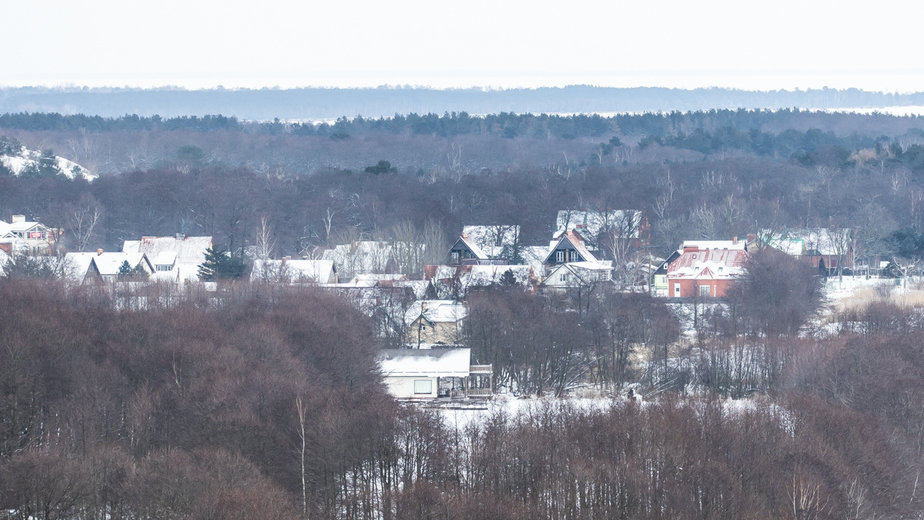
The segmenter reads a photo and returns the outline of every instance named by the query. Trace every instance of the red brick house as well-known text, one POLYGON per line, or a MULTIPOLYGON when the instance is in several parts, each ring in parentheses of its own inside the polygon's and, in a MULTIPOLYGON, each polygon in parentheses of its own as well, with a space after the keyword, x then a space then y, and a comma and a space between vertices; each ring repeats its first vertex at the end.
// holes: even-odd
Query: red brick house
POLYGON ((724 297, 736 278, 743 274, 744 266, 748 258, 745 242, 736 239, 731 241, 694 241, 684 242, 680 256, 670 263, 667 270, 668 296, 678 298, 707 297, 724 297))

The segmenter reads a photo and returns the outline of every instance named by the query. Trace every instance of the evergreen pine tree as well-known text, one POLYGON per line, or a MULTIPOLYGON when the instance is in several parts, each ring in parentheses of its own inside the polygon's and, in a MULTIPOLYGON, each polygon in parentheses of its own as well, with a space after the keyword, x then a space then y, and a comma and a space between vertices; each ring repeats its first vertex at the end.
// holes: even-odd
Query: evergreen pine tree
POLYGON ((222 259, 225 255, 225 252, 219 247, 213 245, 206 250, 204 262, 199 265, 198 274, 201 281, 212 281, 219 275, 222 259))
POLYGON ((122 264, 120 266, 118 274, 118 278, 124 278, 133 275, 133 270, 127 260, 123 260, 122 264))

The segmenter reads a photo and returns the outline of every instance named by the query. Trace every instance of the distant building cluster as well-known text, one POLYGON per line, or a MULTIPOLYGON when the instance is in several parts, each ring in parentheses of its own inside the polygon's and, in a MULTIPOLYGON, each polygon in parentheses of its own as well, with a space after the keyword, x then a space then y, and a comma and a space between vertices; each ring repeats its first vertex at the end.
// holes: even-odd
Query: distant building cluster
MULTIPOLYGON (((314 258, 269 258, 251 254, 247 277, 252 284, 308 285, 340 294, 373 319, 380 335, 396 348, 381 351, 381 364, 387 387, 397 398, 428 399, 450 396, 491 396, 492 388, 491 366, 470 365, 470 351, 460 345, 462 330, 468 314, 465 302, 470 292, 493 287, 518 288, 528 292, 590 290, 605 284, 623 291, 644 291, 656 296, 675 299, 723 298, 745 270, 751 249, 769 247, 797 257, 826 273, 855 269, 850 229, 762 230, 742 240, 688 240, 664 257, 651 250, 647 220, 638 210, 605 211, 561 210, 556 213, 555 230, 546 244, 524 244, 517 224, 466 225, 445 253, 444 264, 422 265, 426 246, 416 242, 359 241, 335 246, 317 253, 314 258), (420 279, 410 279, 411 266, 419 266, 420 279)), ((15 271, 23 263, 54 273, 71 283, 87 285, 164 283, 181 288, 201 283, 202 267, 215 247, 211 236, 147 236, 125 241, 120 251, 61 252, 62 231, 14 214, 8 223, 0 220, 0 275, 15 271)))

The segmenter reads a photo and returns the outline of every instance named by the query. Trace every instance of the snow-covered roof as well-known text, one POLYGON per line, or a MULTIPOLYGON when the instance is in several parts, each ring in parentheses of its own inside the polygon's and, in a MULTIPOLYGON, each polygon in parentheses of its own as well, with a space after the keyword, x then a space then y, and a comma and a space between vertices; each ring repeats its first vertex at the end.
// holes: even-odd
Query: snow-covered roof
POLYGON ((542 282, 543 285, 550 286, 576 286, 598 282, 611 281, 612 262, 608 261, 602 262, 597 262, 573 262, 556 265, 548 268, 546 275, 542 282))
POLYGON ((114 276, 119 274, 123 262, 128 262, 129 266, 133 269, 146 260, 145 254, 141 253, 109 252, 70 252, 65 255, 66 268, 65 277, 75 281, 82 281, 86 275, 91 265, 94 264, 101 276, 114 276))
POLYGON ((193 263, 198 266, 204 261, 206 250, 213 245, 212 236, 151 237, 145 236, 140 241, 126 240, 123 244, 123 252, 139 252, 144 253, 151 259, 159 260, 175 254, 176 263, 193 263))
POLYGON ((677 279, 681 278, 692 279, 730 279, 740 276, 743 272, 745 264, 748 258, 748 253, 743 249, 721 249, 689 250, 685 251, 669 265, 666 276, 670 279, 677 279))
POLYGON ((340 268, 341 272, 354 275, 360 273, 384 272, 393 256, 393 243, 382 241, 358 241, 347 244, 342 244, 323 251, 321 259, 333 261, 340 268))
POLYGON ((525 286, 529 284, 534 277, 532 268, 528 265, 475 265, 471 266, 462 266, 463 270, 460 274, 460 280, 464 288, 473 287, 488 286, 501 283, 503 277, 507 271, 511 272, 517 285, 525 286))
POLYGON ((830 229, 824 228, 807 228, 803 229, 794 229, 775 232, 768 230, 762 230, 759 234, 759 240, 772 247, 794 256, 819 254, 824 255, 831 255, 846 254, 851 240, 851 230, 847 228, 830 229))
POLYGON ((364 285, 369 284, 370 287, 381 281, 407 281, 407 275, 399 273, 393 274, 361 273, 354 276, 350 283, 356 285, 364 285))
POLYGON ((458 289, 458 295, 465 295, 469 289, 477 287, 486 287, 497 284, 502 284, 504 275, 508 270, 512 273, 515 286, 528 287, 536 283, 536 276, 532 266, 524 264, 522 265, 469 265, 449 266, 445 265, 425 266, 424 275, 428 281, 432 281, 438 295, 448 295, 452 292, 453 288, 458 289))
POLYGON ((465 306, 452 300, 419 300, 412 303, 405 313, 405 323, 409 325, 422 316, 426 320, 431 323, 456 323, 464 319, 467 315, 467 310, 465 306))
POLYGON ((156 271, 153 276, 155 280, 177 282, 198 280, 198 267, 204 262, 207 249, 213 245, 212 236, 174 236, 169 237, 142 237, 141 241, 133 240, 124 240, 122 252, 138 252, 146 254, 154 265, 173 265, 172 270, 162 271, 156 271), (176 255, 174 264, 169 263, 170 255, 176 255))
POLYGON ((94 257, 98 253, 94 252, 70 252, 65 254, 64 260, 66 265, 64 275, 66 279, 77 282, 81 282, 86 276, 94 257))
POLYGON ((398 288, 409 288, 417 299, 425 298, 427 290, 430 285, 429 280, 398 280, 390 282, 392 286, 398 288))
POLYGON ((564 242, 568 242, 586 262, 597 262, 596 258, 586 247, 583 241, 579 235, 571 231, 568 231, 561 235, 561 236, 555 244, 549 250, 544 262, 547 263, 556 250, 564 242))
POLYGON ((543 266, 550 253, 551 246, 522 246, 519 252, 523 260, 533 269, 534 273, 541 273, 543 270, 543 266))
POLYGON ((254 260, 251 275, 251 281, 264 280, 271 280, 291 282, 305 282, 328 283, 336 272, 332 261, 311 259, 259 260, 254 260))
POLYGON ((20 234, 27 232, 37 227, 48 228, 42 224, 38 222, 32 221, 20 221, 9 224, 9 229, 14 233, 20 234))
POLYGON ((4 221, 0 220, 0 237, 11 236, 12 232, 12 228, 11 224, 4 221))
POLYGON ((714 250, 712 249, 746 250, 746 243, 745 241, 734 239, 736 240, 696 240, 684 241, 682 244, 681 250, 714 250))
POLYGON ((458 242, 464 243, 467 248, 471 251, 475 258, 480 260, 484 260, 489 258, 487 254, 483 251, 481 249, 478 244, 467 235, 464 232, 459 238, 452 248, 454 250, 457 246, 458 242))
POLYGON ((608 228, 627 231, 628 236, 623 238, 638 238, 642 215, 641 211, 633 210, 593 211, 579 210, 559 210, 557 214, 555 238, 568 230, 575 230, 586 240, 594 241, 600 232, 608 228))
POLYGON ((379 362, 383 376, 420 377, 468 377, 470 370, 471 352, 469 348, 441 348, 437 349, 384 349, 379 352, 379 362))
POLYGON ((505 246, 509 250, 513 248, 518 241, 519 233, 519 225, 468 225, 463 227, 462 235, 467 235, 474 244, 489 258, 497 258, 503 253, 505 246))
POLYGON ((144 253, 104 252, 93 257, 93 261, 102 276, 113 275, 118 275, 123 264, 127 262, 130 268, 134 269, 140 264, 145 261, 146 257, 144 253))

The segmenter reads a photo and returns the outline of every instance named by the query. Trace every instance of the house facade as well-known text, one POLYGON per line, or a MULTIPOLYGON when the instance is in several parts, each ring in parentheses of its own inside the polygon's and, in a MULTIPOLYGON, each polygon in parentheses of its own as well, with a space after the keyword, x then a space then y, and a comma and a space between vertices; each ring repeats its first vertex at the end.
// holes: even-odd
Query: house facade
POLYGON ((442 397, 490 397, 493 391, 492 371, 491 365, 471 365, 471 351, 467 348, 439 348, 422 350, 412 349, 382 349, 379 354, 379 364, 387 391, 396 399, 409 400, 432 400, 442 397))
POLYGON ((596 257, 588 250, 579 234, 573 231, 565 231, 552 245, 545 259, 544 264, 548 267, 571 262, 597 262, 596 257))
POLYGON ((463 322, 467 315, 467 310, 465 306, 452 300, 420 300, 413 303, 405 313, 405 321, 407 329, 407 335, 406 342, 411 345, 419 346, 439 344, 449 345, 458 343, 461 336, 463 322))
POLYGON ((151 263, 154 269, 152 280, 163 281, 178 283, 198 281, 198 269, 205 259, 206 251, 213 245, 212 236, 194 236, 188 237, 182 234, 171 237, 143 237, 139 240, 126 240, 123 244, 123 253, 144 253, 151 263))
POLYGON ((66 277, 76 283, 85 284, 102 283, 113 283, 123 278, 135 276, 146 279, 154 273, 152 264, 144 253, 106 252, 99 250, 95 252, 74 252, 65 254, 66 277), (122 273, 123 265, 127 265, 133 273, 127 275, 122 273))
POLYGON ((33 255, 50 255, 56 250, 58 241, 61 235, 61 230, 52 228, 38 222, 27 221, 24 215, 12 215, 10 224, 0 220, 0 239, 5 244, 10 244, 3 249, 9 254, 21 252, 33 255))
POLYGON ((269 282, 293 284, 300 283, 335 284, 339 282, 336 266, 331 260, 303 259, 293 259, 287 257, 280 259, 254 260, 251 271, 251 282, 269 282))
POLYGON ((668 296, 675 298, 723 298, 735 280, 743 274, 748 255, 745 242, 735 239, 731 241, 694 241, 684 242, 679 256, 668 266, 666 277, 668 284, 668 296))
POLYGON ((824 269, 832 275, 842 269, 855 270, 854 243, 852 230, 848 228, 807 228, 805 229, 786 229, 779 231, 761 230, 755 239, 762 246, 768 246, 786 253, 808 263, 817 269, 824 269))

